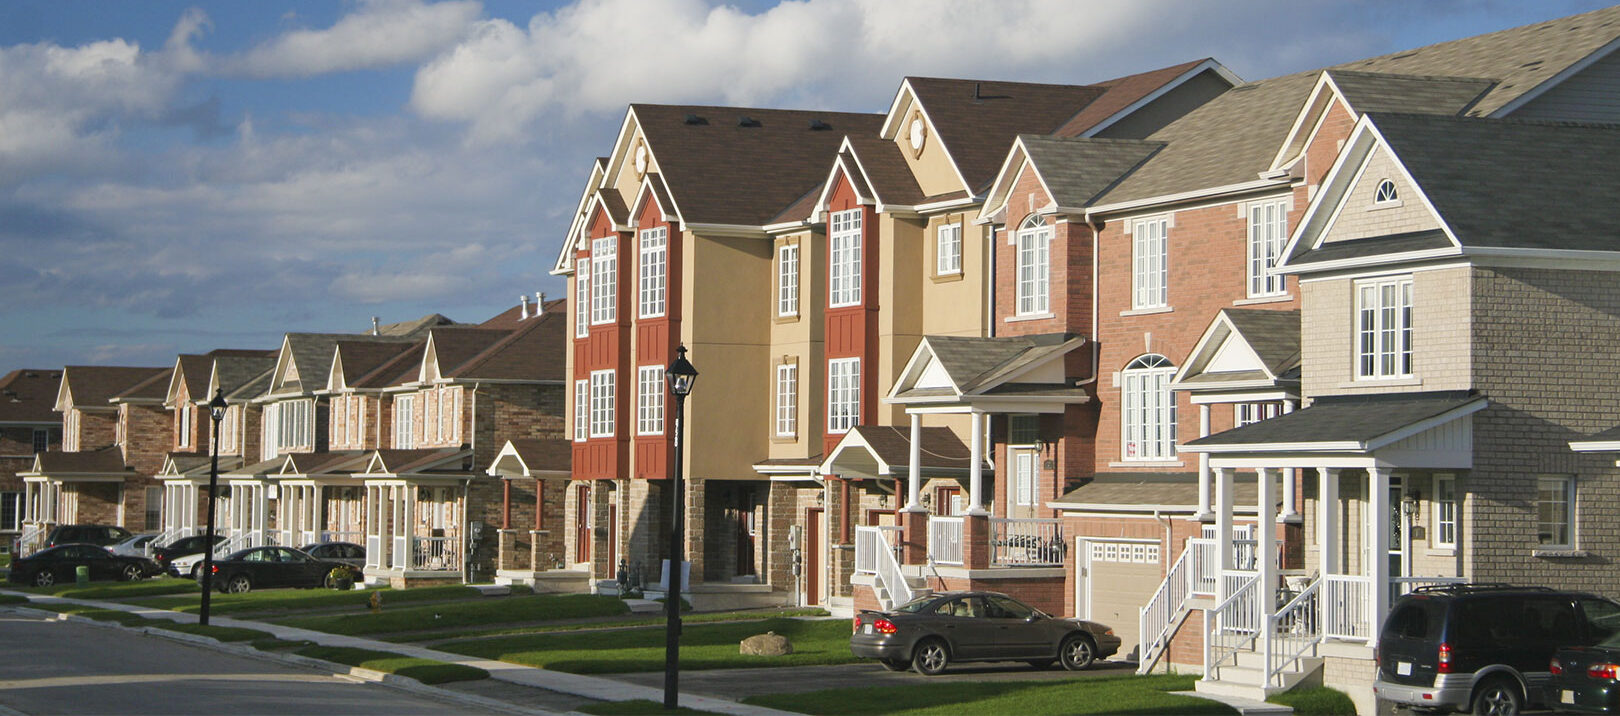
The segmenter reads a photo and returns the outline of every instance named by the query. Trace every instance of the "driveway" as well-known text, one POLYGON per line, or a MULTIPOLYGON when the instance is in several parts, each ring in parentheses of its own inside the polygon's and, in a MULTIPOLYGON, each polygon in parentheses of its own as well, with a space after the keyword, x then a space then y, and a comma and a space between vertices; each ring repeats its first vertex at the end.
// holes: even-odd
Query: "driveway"
MULTIPOLYGON (((1125 675, 1133 672, 1134 666, 1123 662, 1102 661, 1086 671, 1070 672, 1058 667, 1038 670, 1017 662, 953 665, 941 676, 927 677, 909 671, 892 673, 875 662, 842 665, 689 671, 679 673, 679 686, 682 693, 692 693, 729 699, 739 699, 761 694, 810 692, 834 688, 922 684, 956 681, 1043 681, 1125 675)), ((648 687, 663 688, 664 672, 643 672, 606 676, 610 678, 648 687)))

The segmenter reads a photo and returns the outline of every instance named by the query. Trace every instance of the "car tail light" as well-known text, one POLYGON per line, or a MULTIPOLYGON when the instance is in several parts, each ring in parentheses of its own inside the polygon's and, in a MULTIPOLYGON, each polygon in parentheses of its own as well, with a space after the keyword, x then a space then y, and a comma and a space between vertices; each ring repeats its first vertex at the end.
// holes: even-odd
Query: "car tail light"
POLYGON ((1556 676, 1564 674, 1564 668, 1560 661, 1556 657, 1551 659, 1549 666, 1549 673, 1556 676))
POLYGON ((878 617, 873 623, 873 628, 875 632, 885 634, 893 634, 897 632, 897 626, 891 621, 885 618, 878 617))
POLYGON ((1437 660, 1437 673, 1451 673, 1452 662, 1451 647, 1446 643, 1442 642, 1438 647, 1437 660))
POLYGON ((854 617, 852 627, 852 633, 858 633, 860 630, 863 622, 861 617, 858 615, 854 617))
POLYGON ((1613 680, 1620 679, 1620 665, 1612 663, 1598 663, 1588 667, 1587 672, 1587 676, 1594 679, 1613 680))
POLYGON ((219 571, 219 567, 216 565, 211 565, 211 573, 216 575, 219 571))

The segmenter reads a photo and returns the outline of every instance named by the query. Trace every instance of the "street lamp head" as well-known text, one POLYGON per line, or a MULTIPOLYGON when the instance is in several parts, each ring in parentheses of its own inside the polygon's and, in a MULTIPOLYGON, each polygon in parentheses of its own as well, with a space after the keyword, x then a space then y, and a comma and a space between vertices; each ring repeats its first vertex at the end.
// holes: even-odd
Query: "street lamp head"
POLYGON ((209 401, 208 406, 212 419, 216 422, 221 421, 224 417, 227 406, 227 404, 223 396, 221 388, 216 388, 215 396, 209 401))
POLYGON ((677 358, 666 370, 666 376, 672 393, 678 396, 689 396, 699 371, 685 358, 687 351, 683 344, 677 348, 677 358))

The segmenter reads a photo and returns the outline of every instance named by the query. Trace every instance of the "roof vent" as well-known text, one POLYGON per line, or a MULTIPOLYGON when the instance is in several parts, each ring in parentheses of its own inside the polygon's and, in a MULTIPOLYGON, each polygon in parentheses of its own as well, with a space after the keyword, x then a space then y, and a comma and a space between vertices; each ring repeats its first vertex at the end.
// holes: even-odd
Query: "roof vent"
POLYGON ((371 317, 372 327, 372 335, 375 336, 380 334, 380 317, 376 316, 371 317))
POLYGON ((972 98, 976 101, 982 99, 981 88, 981 83, 975 81, 974 88, 973 96, 972 98))
POLYGON ((685 115, 684 123, 687 125, 706 125, 707 121, 702 117, 696 114, 689 113, 685 115))
POLYGON ((543 306, 546 297, 544 292, 536 292, 535 296, 536 300, 535 302, 534 317, 540 317, 543 312, 543 306))
POLYGON ((811 119, 809 122, 809 128, 814 131, 822 131, 831 129, 832 126, 820 119, 811 119))
POLYGON ((760 127, 761 123, 756 119, 746 116, 740 116, 738 120, 738 127, 760 127))
POLYGON ((529 318, 529 303, 527 294, 520 294, 520 321, 529 318))

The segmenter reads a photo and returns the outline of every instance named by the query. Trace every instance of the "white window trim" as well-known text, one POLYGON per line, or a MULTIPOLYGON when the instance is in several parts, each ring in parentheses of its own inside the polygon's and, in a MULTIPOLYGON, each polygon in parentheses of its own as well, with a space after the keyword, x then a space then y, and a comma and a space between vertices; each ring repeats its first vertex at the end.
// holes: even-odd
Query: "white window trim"
POLYGON ((416 425, 414 408, 416 403, 416 395, 401 395, 394 397, 394 430, 393 441, 395 449, 414 449, 416 445, 416 425))
POLYGON ((639 318, 656 318, 666 315, 667 277, 667 227, 659 226, 640 231, 639 287, 638 295, 639 318))
POLYGON ((950 275, 959 275, 962 271, 962 248, 963 226, 960 222, 939 225, 936 230, 936 274, 941 276, 950 275))
POLYGON ((782 363, 776 367, 776 397, 775 436, 782 438, 797 437, 797 404, 798 380, 796 363, 782 363))
POLYGON ((638 366, 638 378, 637 435, 663 435, 664 429, 665 386, 663 365, 638 366))
POLYGON ((1400 196, 1399 188, 1391 179, 1385 178, 1377 182, 1374 186, 1373 208, 1391 208, 1403 205, 1400 196), (1380 190, 1385 185, 1389 185, 1391 198, 1380 198, 1380 190))
POLYGON ((609 369, 590 372, 590 438, 613 437, 615 434, 615 417, 614 413, 616 392, 616 374, 614 370, 609 369))
POLYGON ((777 317, 795 317, 799 315, 799 290, 800 250, 798 244, 786 244, 779 247, 777 252, 778 272, 777 317))
POLYGON ((1160 216, 1133 220, 1132 227, 1132 308, 1137 310, 1168 307, 1168 232, 1171 223, 1168 217, 1160 216))
POLYGON ((586 258, 578 258, 576 266, 575 280, 576 284, 575 307, 575 338, 582 338, 588 337, 590 324, 591 298, 590 286, 591 282, 590 260, 586 258))
POLYGON ((617 237, 610 236, 593 239, 591 256, 592 270, 592 296, 591 325, 612 323, 616 320, 617 286, 617 237))
POLYGON ((1574 550, 1579 542, 1577 531, 1578 498, 1577 481, 1574 475, 1562 474, 1543 474, 1537 476, 1536 518, 1537 522, 1537 550, 1574 550), (1544 485, 1561 483, 1561 489, 1566 508, 1565 515, 1565 528, 1568 534, 1568 539, 1562 542, 1542 542, 1540 534, 1542 500, 1540 496, 1544 485))
POLYGON ((1163 356, 1149 355, 1134 359, 1130 365, 1142 363, 1143 367, 1129 368, 1121 372, 1121 461, 1133 463, 1165 462, 1177 459, 1176 438, 1177 416, 1175 393, 1168 388, 1176 368, 1163 356), (1149 442, 1149 432, 1159 432, 1159 439, 1149 442), (1141 443, 1142 449, 1133 454, 1130 446, 1141 443), (1155 427, 1161 428, 1156 431, 1149 430, 1155 427))
POLYGON ((1283 404, 1279 401, 1262 401, 1256 402, 1233 403, 1233 424, 1234 428, 1243 426, 1276 417, 1281 414, 1283 404))
POLYGON ((1015 280, 1015 313, 1019 316, 1050 315, 1050 249, 1053 233, 1052 227, 1047 223, 1019 229, 1016 235, 1015 280))
POLYGON ((1353 346, 1354 376, 1356 380, 1379 380, 1409 378, 1414 375, 1410 365, 1415 358, 1412 345, 1413 332, 1410 319, 1415 310, 1412 276, 1358 281, 1354 283, 1355 306, 1353 346), (1384 291, 1387 287, 1392 290, 1393 305, 1384 304, 1384 291), (1374 301, 1371 306, 1368 302, 1369 293, 1374 301), (1371 357, 1370 371, 1367 359, 1371 357), (1371 326, 1366 325, 1370 316, 1371 326), (1390 366, 1386 368, 1386 357, 1390 366))
POLYGON ((182 448, 188 448, 192 446, 192 425, 194 413, 194 406, 188 403, 183 403, 178 407, 179 417, 179 425, 178 446, 182 448))
POLYGON ((827 429, 829 434, 844 434, 860 423, 860 382, 861 358, 856 358, 833 359, 828 361, 828 374, 827 429))
POLYGON ((1457 548, 1459 523, 1458 518, 1459 501, 1457 493, 1455 476, 1450 474, 1436 474, 1434 478, 1431 527, 1433 534, 1430 542, 1432 547, 1440 549, 1453 549, 1457 548), (1448 485, 1449 499, 1443 498, 1442 484, 1448 485), (1451 534, 1450 539, 1446 539, 1446 529, 1449 525, 1451 534), (1449 504, 1449 512, 1445 509, 1449 504))
POLYGON ((829 273, 829 307, 835 308, 860 305, 862 301, 862 248, 863 240, 860 208, 832 213, 829 219, 829 244, 830 250, 829 273))
POLYGON ((590 405, 589 400, 590 383, 589 379, 576 379, 574 383, 574 442, 583 442, 589 438, 589 417, 590 405))
POLYGON ((1247 294, 1250 299, 1273 297, 1287 294, 1285 276, 1276 273, 1274 269, 1288 238, 1287 216, 1289 200, 1283 199, 1274 201, 1254 202, 1247 205, 1248 223, 1247 294))

